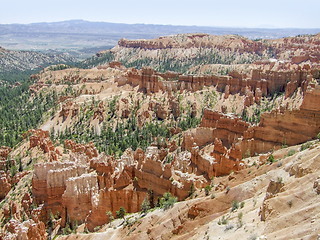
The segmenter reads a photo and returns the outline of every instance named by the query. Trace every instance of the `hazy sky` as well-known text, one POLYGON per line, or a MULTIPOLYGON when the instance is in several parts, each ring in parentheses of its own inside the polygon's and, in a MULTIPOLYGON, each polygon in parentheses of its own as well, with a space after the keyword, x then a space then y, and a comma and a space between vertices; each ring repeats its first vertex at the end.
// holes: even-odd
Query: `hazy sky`
POLYGON ((304 28, 320 28, 320 0, 270 0, 266 1, 252 0, 245 0, 193 1, 183 1, 165 0, 157 1, 135 0, 115 0, 111 1, 95 0, 56 0, 48 2, 41 0, 6 0, 1 3, 0 24, 15 23, 51 22, 75 19, 81 19, 91 21, 97 21, 121 23, 134 23, 184 25, 213 26, 246 27, 259 27, 263 26, 285 28, 283 27, 304 28))

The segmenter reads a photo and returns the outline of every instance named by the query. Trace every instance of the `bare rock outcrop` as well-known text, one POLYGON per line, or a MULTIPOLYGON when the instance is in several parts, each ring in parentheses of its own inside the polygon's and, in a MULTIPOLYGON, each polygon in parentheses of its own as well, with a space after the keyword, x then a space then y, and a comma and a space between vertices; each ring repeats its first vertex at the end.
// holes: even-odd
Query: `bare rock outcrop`
POLYGON ((138 124, 141 128, 143 126, 147 119, 149 119, 150 115, 149 111, 145 111, 141 112, 138 116, 138 124))
POLYGON ((103 101, 100 101, 97 108, 96 108, 94 112, 93 119, 98 118, 99 122, 102 122, 104 119, 104 114, 105 110, 104 106, 103 101))
POLYGON ((266 152, 274 148, 280 148, 284 142, 290 146, 299 144, 311 140, 316 137, 320 130, 320 117, 319 112, 320 108, 317 102, 320 101, 320 87, 317 85, 313 86, 309 85, 304 95, 304 99, 299 109, 295 109, 291 110, 283 108, 261 114, 260 124, 255 125, 242 121, 242 119, 232 114, 225 114, 217 112, 207 108, 204 109, 204 113, 199 128, 185 132, 182 144, 182 149, 191 149, 194 143, 200 147, 208 143, 213 143, 215 138, 221 139, 224 146, 228 148, 234 144, 242 154, 246 152, 250 152, 250 154, 266 152))
POLYGON ((11 190, 11 179, 10 175, 7 175, 4 171, 0 171, 0 200, 4 199, 9 191, 11 190))
POLYGON ((60 212, 64 223, 66 219, 65 212, 62 203, 62 196, 67 186, 66 182, 69 178, 74 177, 80 176, 86 172, 86 166, 79 165, 72 162, 52 162, 48 163, 42 163, 34 165, 34 174, 32 180, 32 193, 35 203, 39 204, 44 204, 41 210, 41 214, 39 217, 41 221, 46 222, 48 218, 49 208, 52 212, 54 214, 60 212))
POLYGON ((66 188, 62 196, 62 204, 65 210, 70 218, 70 222, 74 222, 75 220, 79 223, 83 222, 86 218, 92 208, 92 204, 94 204, 95 200, 98 196, 98 190, 97 175, 93 173, 88 174, 84 173, 84 174, 73 177, 68 178, 65 183, 66 183, 66 188))
POLYGON ((299 144, 313 139, 320 131, 319 122, 320 124, 319 104, 315 104, 320 98, 320 87, 316 86, 315 88, 310 88, 306 91, 304 99, 299 109, 281 111, 277 110, 274 110, 269 113, 265 113, 261 114, 261 119, 259 125, 248 128, 244 135, 244 139, 242 149, 244 149, 246 145, 251 144, 251 148, 250 151, 259 153, 268 150, 261 146, 264 145, 270 147, 270 143, 276 146, 281 146, 285 141, 288 146, 299 144), (252 137, 256 143, 252 144, 252 137))
POLYGON ((4 239, 20 240, 20 239, 31 240, 46 240, 47 238, 47 234, 44 223, 38 220, 36 220, 30 219, 21 223, 14 219, 11 219, 4 227, 6 231, 6 236, 5 234, 4 239))
POLYGON ((75 142, 71 140, 65 140, 65 144, 66 148, 68 148, 72 150, 72 152, 80 154, 85 154, 90 159, 91 159, 98 156, 98 152, 96 148, 92 142, 90 142, 87 144, 78 144, 75 142))
POLYGON ((49 131, 45 131, 41 129, 33 130, 33 129, 28 131, 29 134, 33 134, 30 137, 30 148, 32 148, 38 146, 45 152, 43 153, 50 153, 51 151, 55 151, 55 147, 54 147, 52 142, 49 137, 49 131))
POLYGON ((8 156, 12 149, 10 147, 2 146, 1 145, 0 152, 0 159, 2 160, 6 160, 8 156))
POLYGON ((180 111, 180 107, 179 103, 177 99, 173 97, 170 97, 169 100, 169 104, 171 112, 176 120, 180 115, 181 113, 180 111))
POLYGON ((200 154, 199 147, 195 144, 191 151, 191 160, 194 165, 197 166, 197 170, 200 175, 206 174, 208 179, 211 179, 212 176, 219 176, 228 175, 232 171, 239 171, 245 167, 244 162, 243 164, 242 159, 241 150, 233 148, 229 149, 223 146, 221 140, 215 138, 214 145, 214 151, 209 154, 211 155, 204 154, 200 154))
POLYGON ((158 102, 156 102, 154 109, 156 113, 157 118, 163 120, 167 118, 168 113, 164 105, 158 102))
POLYGON ((271 213, 273 209, 269 208, 268 201, 268 199, 275 197, 275 195, 283 191, 284 183, 283 183, 281 178, 277 181, 276 181, 272 179, 271 180, 268 187, 266 192, 266 196, 263 202, 263 204, 261 208, 259 213, 261 216, 261 221, 266 221, 266 220, 271 213))
POLYGON ((316 192, 319 196, 320 192, 320 179, 318 176, 318 179, 314 182, 313 186, 313 190, 314 188, 316 192))
MULTIPOLYGON (((160 149, 151 146, 147 148, 145 152, 138 148, 135 152, 130 149, 125 151, 120 159, 115 159, 114 156, 106 156, 102 153, 96 157, 92 157, 89 162, 76 159, 86 155, 79 153, 70 155, 72 162, 57 162, 36 164, 34 168, 34 175, 32 181, 34 202, 38 204, 43 204, 40 209, 39 219, 44 222, 48 220, 49 209, 54 215, 59 211, 61 218, 61 226, 65 225, 67 217, 69 215, 70 221, 85 222, 87 228, 91 231, 97 226, 101 226, 109 221, 106 211, 111 211, 115 217, 115 213, 121 206, 126 208, 127 212, 135 212, 139 211, 142 203, 151 187, 153 192, 154 202, 158 196, 162 196, 165 192, 169 191, 180 200, 186 199, 192 182, 195 182, 195 186, 203 187, 207 181, 202 178, 195 179, 194 175, 191 179, 188 172, 182 173, 180 168, 176 170, 175 180, 172 180, 172 173, 175 160, 170 164, 163 164, 161 160, 168 154, 168 150, 160 149), (88 174, 88 167, 92 170, 88 174), (80 165, 81 162, 87 165, 80 165)), ((76 149, 76 146, 70 142, 69 147, 76 149)), ((173 142, 170 148, 174 149, 175 146, 173 142)))
MULTIPOLYGON (((283 63, 279 61, 277 62, 267 62, 270 66, 271 70, 266 70, 264 67, 253 69, 251 76, 233 71, 228 74, 228 76, 202 75, 197 76, 167 73, 159 73, 149 67, 145 67, 141 70, 131 69, 118 78, 118 85, 130 84, 134 86, 139 86, 139 90, 149 94, 161 91, 171 93, 173 91, 181 91, 185 90, 194 92, 200 90, 205 86, 216 86, 218 91, 225 93, 225 98, 228 98, 229 94, 234 94, 239 93, 246 96, 245 101, 245 106, 251 106, 254 102, 259 103, 262 96, 268 96, 272 95, 276 92, 287 91, 287 96, 289 96, 301 86, 305 92, 305 87, 311 82, 312 78, 318 78, 318 67, 311 68, 307 63, 303 67, 290 63, 283 63)), ((178 109, 176 107, 172 109, 178 109)), ((174 115, 179 113, 173 113, 174 115)))
POLYGON ((72 114, 73 108, 73 102, 71 100, 67 100, 62 106, 62 108, 60 112, 59 111, 59 116, 62 116, 64 120, 70 115, 71 112, 72 114))

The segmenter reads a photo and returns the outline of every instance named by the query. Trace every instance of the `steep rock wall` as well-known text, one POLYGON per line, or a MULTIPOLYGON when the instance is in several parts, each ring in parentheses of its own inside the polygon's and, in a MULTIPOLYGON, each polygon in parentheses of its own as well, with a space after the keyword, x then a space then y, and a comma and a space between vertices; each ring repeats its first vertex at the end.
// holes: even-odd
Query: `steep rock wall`
POLYGON ((119 86, 130 84, 134 86, 139 86, 139 89, 149 94, 161 91, 166 91, 170 92, 175 91, 182 91, 184 90, 193 92, 203 89, 204 86, 215 86, 219 92, 226 92, 226 98, 230 94, 235 94, 239 93, 247 96, 251 96, 252 100, 248 102, 248 106, 253 104, 253 98, 258 103, 262 96, 272 95, 276 92, 284 92, 289 84, 289 89, 286 95, 290 96, 298 87, 302 87, 305 92, 307 84, 311 82, 313 78, 319 77, 319 70, 310 68, 310 65, 304 65, 304 67, 294 67, 289 65, 288 69, 284 66, 279 66, 277 70, 253 69, 251 75, 241 74, 235 71, 231 71, 228 76, 204 75, 197 76, 189 75, 184 75, 170 72, 168 73, 159 73, 148 67, 144 67, 139 71, 135 69, 130 69, 120 77, 116 79, 119 86))
POLYGON ((289 110, 285 109, 280 111, 279 109, 261 114, 261 119, 259 125, 252 125, 243 121, 238 117, 231 114, 224 114, 206 108, 199 128, 188 131, 184 134, 182 145, 183 149, 191 149, 194 143, 200 147, 213 142, 215 138, 221 139, 224 146, 228 148, 233 144, 239 147, 242 155, 249 150, 250 154, 266 152, 274 148, 280 148, 282 144, 290 145, 297 145, 315 138, 320 131, 320 108, 318 102, 320 99, 320 85, 313 86, 309 85, 304 95, 304 99, 299 109, 289 110))

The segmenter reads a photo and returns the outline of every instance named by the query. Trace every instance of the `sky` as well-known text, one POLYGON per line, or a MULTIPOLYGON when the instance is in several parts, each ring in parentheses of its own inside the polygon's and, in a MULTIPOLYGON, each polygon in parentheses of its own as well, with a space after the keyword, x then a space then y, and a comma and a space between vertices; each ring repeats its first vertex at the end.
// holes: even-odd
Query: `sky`
POLYGON ((266 1, 252 0, 231 0, 191 1, 187 0, 183 1, 165 0, 157 1, 135 0, 122 0, 118 1, 100 0, 57 0, 48 2, 41 0, 9 0, 1 2, 0 24, 22 23, 23 24, 41 22, 53 22, 77 19, 81 19, 91 21, 122 23, 127 23, 131 24, 138 23, 151 24, 199 26, 234 27, 258 27, 281 28, 320 28, 320 0, 270 0, 266 1))

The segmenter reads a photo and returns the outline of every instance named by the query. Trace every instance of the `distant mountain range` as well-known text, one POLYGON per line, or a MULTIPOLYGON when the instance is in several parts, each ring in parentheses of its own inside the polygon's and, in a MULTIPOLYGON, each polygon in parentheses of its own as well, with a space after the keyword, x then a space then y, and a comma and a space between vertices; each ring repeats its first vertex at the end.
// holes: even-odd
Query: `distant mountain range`
POLYGON ((69 53, 70 55, 79 59, 84 59, 90 57, 97 52, 115 46, 120 38, 134 39, 150 39, 162 36, 183 33, 206 33, 216 35, 237 34, 252 39, 264 39, 268 38, 272 39, 303 34, 314 34, 320 32, 320 29, 303 29, 295 28, 281 29, 259 28, 238 28, 216 27, 186 26, 163 25, 143 24, 128 24, 100 22, 92 22, 81 20, 71 20, 62 22, 21 24, 0 24, 0 46, 12 50, 34 50, 41 51, 45 53, 69 53))
POLYGON ((108 22, 92 22, 81 20, 71 20, 67 21, 47 23, 45 22, 41 23, 23 24, 0 24, 0 35, 11 34, 27 34, 25 33, 34 34, 45 33, 68 34, 99 34, 103 35, 108 34, 123 34, 124 37, 132 35, 130 34, 145 35, 166 35, 184 33, 206 33, 215 35, 238 34, 252 39, 257 38, 278 38, 290 36, 295 36, 299 34, 313 34, 319 32, 320 29, 311 29, 289 28, 282 29, 278 28, 273 29, 271 28, 243 28, 221 27, 184 26, 170 25, 139 24, 110 23, 108 22))

